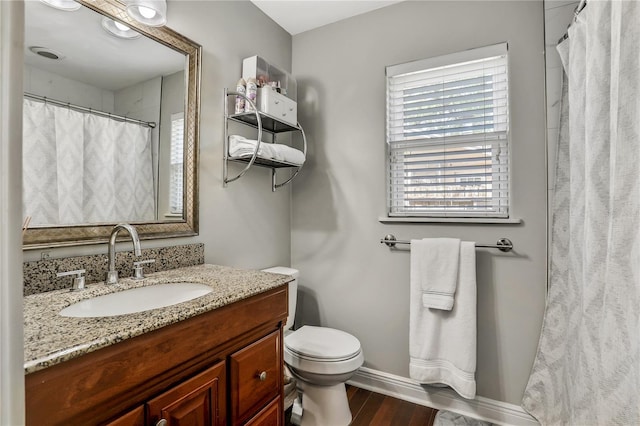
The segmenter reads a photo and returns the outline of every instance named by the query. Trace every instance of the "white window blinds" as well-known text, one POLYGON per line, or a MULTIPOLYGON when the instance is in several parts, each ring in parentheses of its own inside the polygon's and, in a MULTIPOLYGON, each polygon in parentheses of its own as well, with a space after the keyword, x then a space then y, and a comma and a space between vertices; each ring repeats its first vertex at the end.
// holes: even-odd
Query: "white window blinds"
POLYGON ((390 216, 429 217, 478 217, 509 218, 508 71, 507 47, 505 43, 434 58, 387 67, 388 208, 390 216))
POLYGON ((183 151, 184 127, 184 113, 171 114, 171 133, 170 156, 170 185, 169 206, 171 214, 183 214, 183 171, 184 155, 183 151))

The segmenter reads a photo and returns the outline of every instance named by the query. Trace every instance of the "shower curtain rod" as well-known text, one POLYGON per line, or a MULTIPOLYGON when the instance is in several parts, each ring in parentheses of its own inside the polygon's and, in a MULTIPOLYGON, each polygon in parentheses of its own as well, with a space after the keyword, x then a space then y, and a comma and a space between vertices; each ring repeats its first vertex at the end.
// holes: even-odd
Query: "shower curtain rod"
POLYGON ((131 122, 152 128, 156 127, 156 122, 148 122, 119 115, 101 111, 61 101, 42 96, 32 94, 25 92, 23 97, 27 98, 53 104, 58 106, 65 107, 81 112, 85 112, 126 122, 131 122))
MULTIPOLYGON (((574 11, 573 23, 574 22, 576 22, 579 14, 584 8, 586 6, 587 0, 580 0, 580 2, 574 11)), ((563 34, 563 36, 558 40, 558 44, 559 44, 568 38, 568 31, 563 34)), ((569 28, 571 25, 570 23, 569 28)))

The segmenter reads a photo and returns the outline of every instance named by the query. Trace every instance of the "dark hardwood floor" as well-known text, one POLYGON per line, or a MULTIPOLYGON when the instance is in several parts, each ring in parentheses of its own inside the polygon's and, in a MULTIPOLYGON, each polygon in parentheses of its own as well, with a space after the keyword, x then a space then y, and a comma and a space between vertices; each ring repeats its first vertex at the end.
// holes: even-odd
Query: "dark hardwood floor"
POLYGON ((349 400, 349 404, 353 418, 351 426, 432 426, 434 421, 437 410, 373 392, 352 386, 347 385, 347 395, 349 400))
MULTIPOLYGON (((437 410, 376 393, 349 385, 347 385, 347 394, 350 408, 353 418, 351 426, 432 426, 434 421, 437 410)), ((287 412, 285 424, 290 425, 289 421, 290 413, 287 412)))

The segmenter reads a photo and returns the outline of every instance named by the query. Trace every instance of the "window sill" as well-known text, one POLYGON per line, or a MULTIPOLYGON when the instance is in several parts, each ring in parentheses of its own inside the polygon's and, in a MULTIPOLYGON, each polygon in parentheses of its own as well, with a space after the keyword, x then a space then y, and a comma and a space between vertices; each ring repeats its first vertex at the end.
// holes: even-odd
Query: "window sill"
POLYGON ((164 217, 168 219, 180 219, 184 216, 182 214, 174 213, 168 213, 164 214, 164 217))
POLYGON ((431 218, 423 217, 385 217, 387 216, 378 218, 380 223, 388 224, 399 223, 457 223, 480 224, 500 224, 511 225, 524 223, 521 218, 508 218, 504 219, 500 218, 473 218, 453 217, 449 218, 441 217, 443 218, 429 217, 431 218))

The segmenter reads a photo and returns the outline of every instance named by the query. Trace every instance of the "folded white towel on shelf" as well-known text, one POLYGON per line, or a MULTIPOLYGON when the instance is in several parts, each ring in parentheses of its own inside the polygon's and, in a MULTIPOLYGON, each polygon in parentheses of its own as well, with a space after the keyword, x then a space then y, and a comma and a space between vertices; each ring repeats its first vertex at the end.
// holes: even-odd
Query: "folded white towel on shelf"
MULTIPOLYGON (((237 135, 231 135, 229 138, 229 155, 234 158, 240 158, 251 157, 255 151, 256 147, 257 141, 253 140, 249 140, 237 135)), ((261 143, 258 152, 257 156, 262 158, 273 159, 273 153, 268 145, 270 144, 261 143)))
MULTIPOLYGON (((261 142, 257 156, 264 159, 281 161, 297 165, 302 165, 305 161, 305 155, 301 151, 286 145, 261 142)), ((233 158, 250 158, 255 151, 257 140, 248 139, 239 135, 229 135, 229 155, 233 158)))
POLYGON ((305 156, 303 152, 299 150, 286 145, 280 144, 270 144, 274 155, 274 159, 298 165, 302 165, 305 161, 305 156))
POLYGON ((475 242, 462 242, 460 246, 455 303, 451 311, 427 308, 423 303, 423 290, 421 280, 415 279, 419 263, 414 262, 414 240, 411 245, 410 331, 410 377, 422 384, 444 384, 450 386, 463 397, 471 399, 475 397, 476 387, 475 379, 477 335, 476 322, 477 305, 475 259, 475 242))
POLYGON ((460 245, 460 240, 451 238, 429 238, 420 240, 413 240, 411 246, 412 279, 417 280, 423 292, 422 301, 424 307, 445 310, 449 310, 453 308, 458 277, 460 245))

